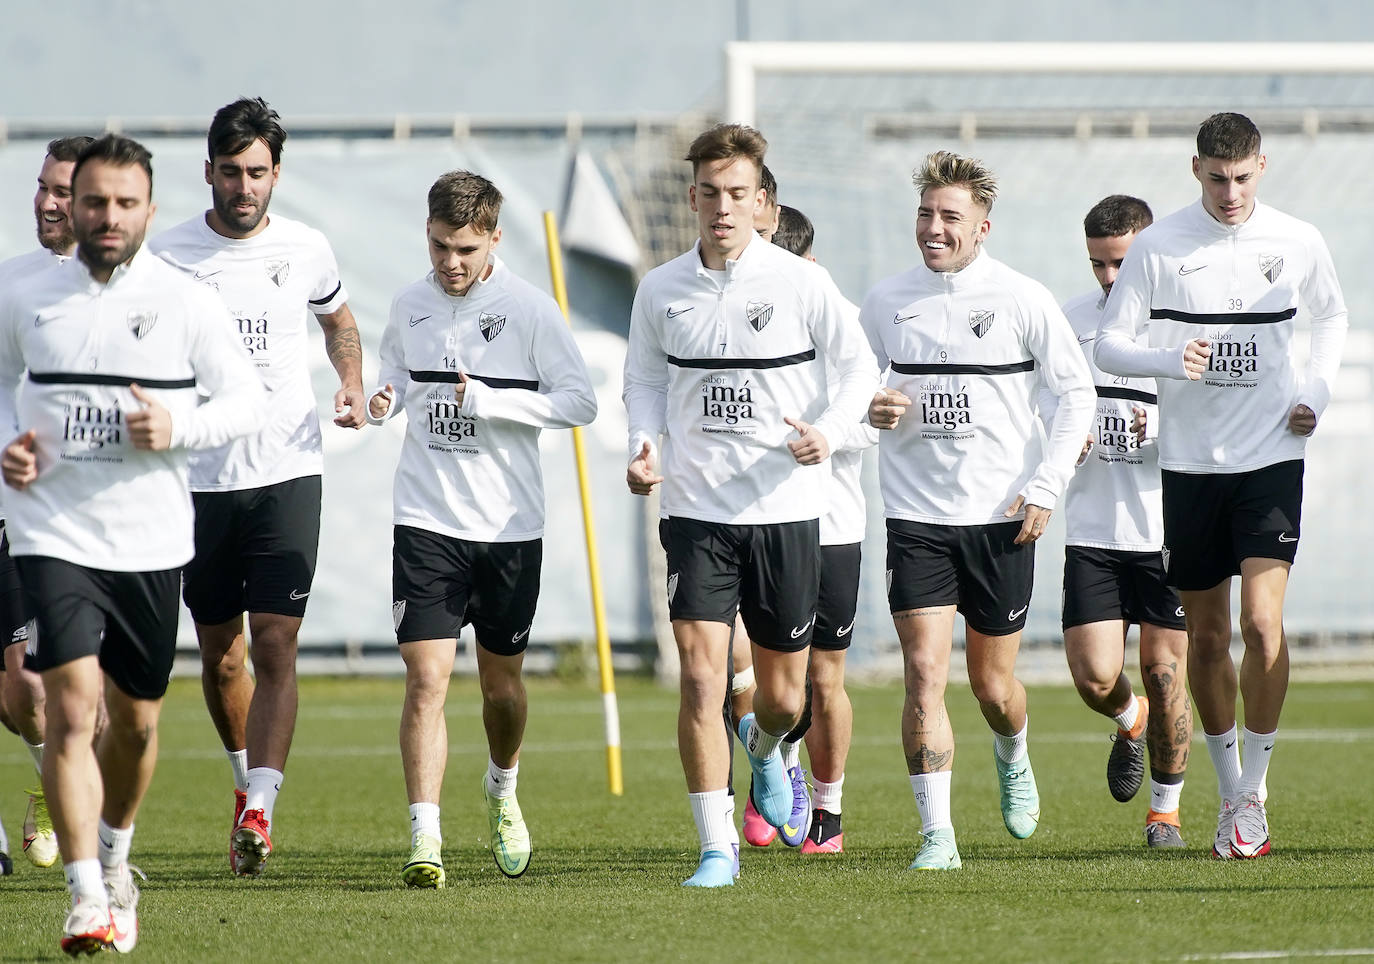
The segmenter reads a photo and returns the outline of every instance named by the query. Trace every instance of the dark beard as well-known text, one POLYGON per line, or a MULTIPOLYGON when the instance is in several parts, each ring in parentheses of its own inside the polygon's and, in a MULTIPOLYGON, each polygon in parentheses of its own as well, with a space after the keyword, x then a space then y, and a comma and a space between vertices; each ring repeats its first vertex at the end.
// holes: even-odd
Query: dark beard
POLYGON ((219 219, 238 233, 247 234, 255 230, 267 213, 271 198, 271 192, 263 199, 263 203, 249 215, 240 215, 231 207, 237 196, 224 197, 212 188, 212 204, 219 219))
POLYGON ((93 270, 106 269, 112 270, 119 265, 128 261, 136 254, 144 239, 144 235, 142 233, 129 238, 127 243, 114 251, 105 251, 94 246, 89 239, 77 239, 77 253, 83 263, 93 270))

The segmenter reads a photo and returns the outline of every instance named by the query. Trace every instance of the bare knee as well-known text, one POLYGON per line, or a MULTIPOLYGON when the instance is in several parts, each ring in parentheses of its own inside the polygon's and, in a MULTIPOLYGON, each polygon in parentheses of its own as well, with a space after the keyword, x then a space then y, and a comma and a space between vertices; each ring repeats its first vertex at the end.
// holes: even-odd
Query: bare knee
POLYGON ((1240 621, 1242 638, 1247 648, 1272 652, 1277 650, 1283 638, 1283 627, 1281 611, 1242 611, 1240 621))
POLYGON ((1094 706, 1103 703, 1109 698, 1117 683, 1116 677, 1109 681, 1096 678, 1088 678, 1075 675, 1074 682, 1077 691, 1082 699, 1087 703, 1094 706))

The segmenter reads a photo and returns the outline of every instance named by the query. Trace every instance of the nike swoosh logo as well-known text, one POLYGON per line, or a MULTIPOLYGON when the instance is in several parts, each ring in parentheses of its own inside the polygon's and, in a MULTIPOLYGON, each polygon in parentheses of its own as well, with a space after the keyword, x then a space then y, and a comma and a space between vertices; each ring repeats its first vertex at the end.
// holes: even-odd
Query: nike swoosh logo
POLYGON ((107 849, 112 849, 114 845, 112 841, 109 841, 102 837, 100 837, 99 840, 100 845, 107 849))
POLYGON ((676 308, 670 307, 666 309, 666 314, 669 319, 675 318, 689 311, 694 310, 695 306, 690 306, 682 308, 676 308))
POLYGON ((528 635, 531 627, 526 627, 526 629, 516 634, 512 637, 512 643, 518 643, 528 635))
POLYGON ((793 639, 800 638, 811 626, 814 622, 815 616, 813 615, 810 620, 791 631, 791 636, 793 639))
POLYGON ((849 634, 853 627, 853 623, 851 620, 851 623, 836 632, 836 637, 843 637, 849 634))
POLYGON ((1176 610, 1176 616, 1181 617, 1185 617, 1186 615, 1184 608, 1180 606, 1176 610))
POLYGON ((914 313, 912 314, 903 316, 899 314, 894 315, 894 324, 900 324, 906 321, 920 317, 920 313, 914 313))
POLYGON ((412 316, 409 320, 409 326, 414 327, 433 316, 431 315, 426 315, 417 318, 412 316))
POLYGON ((1225 744, 1225 748, 1228 749, 1235 747, 1235 739, 1225 744))
POLYGON ((1299 541, 1297 537, 1289 537, 1285 534, 1279 534, 1278 541, 1282 543, 1291 543, 1299 541))
POLYGON ((1010 620, 1015 620, 1025 613, 1028 608, 1028 604, 1019 610, 1009 611, 1008 618, 1010 620))
POLYGON ((1233 830, 1236 843, 1237 843, 1243 847, 1250 846, 1252 842, 1245 840, 1242 836, 1238 825, 1236 825, 1233 830))
POLYGON ((302 593, 293 589, 289 594, 289 599, 296 601, 307 598, 309 594, 309 592, 302 593))
POLYGON ((1273 744, 1269 744, 1264 747, 1264 751, 1267 752, 1272 751, 1273 748, 1273 744))
POLYGON ((41 327, 52 321, 56 320, 58 316, 49 316, 45 317, 40 314, 35 316, 34 326, 37 328, 41 327))
POLYGON ((1095 334, 1079 337, 1077 340, 1079 344, 1086 344, 1095 340, 1095 334))
POLYGON ((1181 265, 1178 272, 1180 276, 1186 276, 1208 267, 1206 265, 1188 267, 1185 265, 1181 265))
POLYGON ((218 270, 207 272, 203 272, 199 270, 195 271, 194 276, 194 280, 199 281, 203 281, 221 273, 223 269, 216 269, 218 270))
POLYGON ((794 837, 800 833, 800 828, 795 828, 789 823, 785 823, 782 829, 785 835, 790 837, 794 837))

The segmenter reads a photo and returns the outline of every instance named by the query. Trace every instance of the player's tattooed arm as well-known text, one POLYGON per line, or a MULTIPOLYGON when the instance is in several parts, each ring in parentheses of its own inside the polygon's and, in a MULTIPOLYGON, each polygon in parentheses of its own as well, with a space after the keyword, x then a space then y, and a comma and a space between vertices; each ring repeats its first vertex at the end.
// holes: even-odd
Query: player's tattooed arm
POLYGON ((912 775, 938 772, 948 769, 953 755, 953 750, 937 751, 923 743, 914 750, 906 755, 908 771, 912 775))
POLYGON ((366 402, 362 385, 362 347, 355 320, 348 305, 344 304, 334 312, 316 317, 325 335, 326 354, 340 379, 340 387, 335 396, 335 423, 343 427, 358 428, 365 423, 364 407, 366 402))

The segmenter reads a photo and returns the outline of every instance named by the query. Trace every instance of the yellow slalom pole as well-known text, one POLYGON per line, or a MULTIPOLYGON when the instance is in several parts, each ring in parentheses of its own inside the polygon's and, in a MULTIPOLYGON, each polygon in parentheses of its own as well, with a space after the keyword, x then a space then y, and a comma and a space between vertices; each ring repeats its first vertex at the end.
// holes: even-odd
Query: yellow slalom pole
MULTIPOLYGON (((607 767, 609 790, 614 795, 624 795, 623 783, 620 729, 609 638, 607 633, 603 592, 581 426, 572 427, 572 434, 581 501, 596 638, 596 643, 606 736, 607 767)), ((553 292, 567 322, 570 313, 556 224, 551 210, 543 213, 553 292)))

